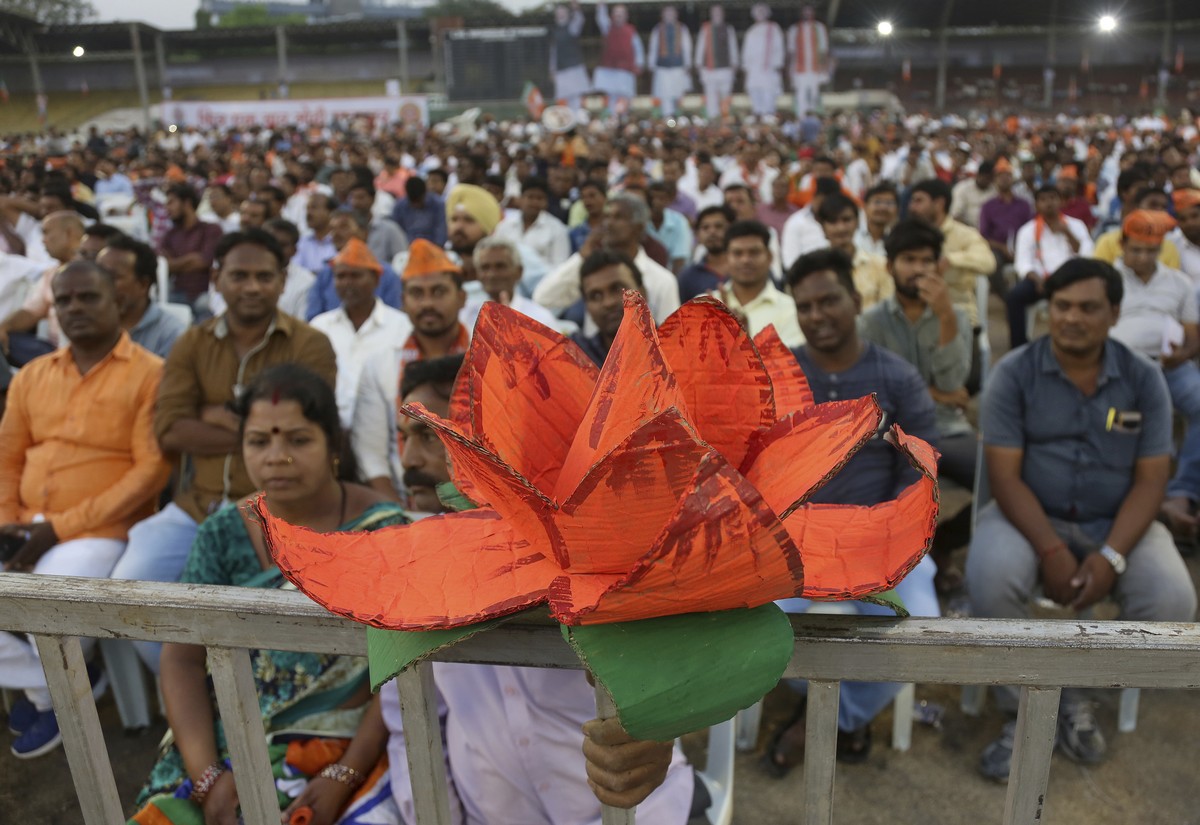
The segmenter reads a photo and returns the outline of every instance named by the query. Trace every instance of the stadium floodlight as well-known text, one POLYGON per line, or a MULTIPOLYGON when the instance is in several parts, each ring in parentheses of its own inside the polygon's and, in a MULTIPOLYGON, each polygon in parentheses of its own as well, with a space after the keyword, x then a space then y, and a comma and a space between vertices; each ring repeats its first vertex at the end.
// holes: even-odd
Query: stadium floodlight
POLYGON ((84 56, 85 51, 84 46, 78 45, 74 47, 72 52, 73 56, 77 58, 84 56))
POLYGON ((891 36, 894 30, 893 23, 887 20, 882 20, 877 25, 878 34, 884 37, 891 36))
POLYGON ((1118 23, 1117 18, 1111 14, 1103 14, 1098 21, 1098 27, 1101 32, 1110 33, 1116 30, 1118 23))

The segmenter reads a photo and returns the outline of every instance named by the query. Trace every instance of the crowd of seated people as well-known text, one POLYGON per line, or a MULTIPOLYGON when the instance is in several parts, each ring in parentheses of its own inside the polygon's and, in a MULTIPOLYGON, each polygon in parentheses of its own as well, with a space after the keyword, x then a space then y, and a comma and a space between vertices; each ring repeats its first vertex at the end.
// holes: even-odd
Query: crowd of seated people
MULTIPOLYGON (((450 475, 440 441, 397 410, 407 400, 441 414, 484 303, 496 302, 560 332, 601 366, 622 323, 625 292, 641 292, 658 324, 691 298, 721 301, 753 335, 771 325, 802 366, 818 402, 875 396, 884 413, 880 431, 818 495, 817 501, 871 506, 896 497, 916 472, 881 436, 894 423, 938 448, 940 477, 976 498, 943 518, 929 555, 899 587, 912 615, 941 616, 941 598, 964 591, 975 616, 1024 617, 1034 592, 1077 611, 1111 596, 1124 620, 1193 621, 1197 595, 1180 552, 1198 539, 1200 490, 1200 186, 1194 130, 1141 132, 995 124, 959 134, 895 124, 890 128, 829 118, 817 141, 805 144, 789 120, 748 131, 696 127, 688 140, 653 125, 569 137, 489 127, 466 136, 398 129, 340 137, 267 131, 246 141, 188 130, 190 151, 171 136, 114 135, 53 158, 34 145, 8 157, 0 178, 0 542, 4 571, 273 588, 283 581, 243 503, 262 491, 276 514, 317 531, 369 530, 445 510, 434 489, 450 475), (978 302, 980 283, 999 293, 1007 312, 1011 352, 989 365, 989 307, 978 302), (1183 419, 1184 438, 1172 443, 1172 410, 1183 419), (976 497, 981 472, 991 495, 976 497)), ((642 805, 649 822, 684 824, 708 802, 677 746, 631 741, 614 721, 594 721, 593 691, 580 673, 439 664, 435 667, 458 815, 467 821, 598 822, 600 801, 642 805)), ((371 698, 361 660, 258 650, 257 691, 284 792, 281 813, 307 806, 322 825, 376 804, 395 822, 411 821, 412 803, 395 687, 371 698)), ((236 822, 237 786, 198 647, 136 643, 138 657, 159 678, 172 737, 138 800, 133 822, 236 822)), ((54 751, 62 739, 34 645, 0 631, 0 686, 19 692, 9 715, 13 754, 26 760, 54 751)), ((899 690, 893 684, 845 684, 839 711, 838 758, 868 760, 873 721, 899 690)), ((1065 756, 1088 764, 1105 758, 1106 743, 1087 697, 1064 692, 1057 739, 1065 756)), ((788 683, 798 694, 791 719, 767 735, 763 769, 780 777, 804 757, 804 683, 788 683)), ((980 757, 984 776, 1006 780, 1014 744, 1011 723, 980 757)), ((88 643, 89 676, 101 691, 105 670, 88 643)))

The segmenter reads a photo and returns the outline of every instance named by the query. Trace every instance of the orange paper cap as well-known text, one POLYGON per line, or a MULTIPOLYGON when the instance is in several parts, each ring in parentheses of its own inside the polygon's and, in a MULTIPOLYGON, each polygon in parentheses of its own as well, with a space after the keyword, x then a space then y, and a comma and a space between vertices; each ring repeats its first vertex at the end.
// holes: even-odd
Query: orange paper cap
POLYGON ((1188 188, 1173 191, 1172 196, 1175 212, 1178 214, 1186 210, 1200 205, 1200 189, 1188 188))
POLYGON ((1134 211, 1127 216, 1122 225, 1122 230, 1126 239, 1141 243, 1160 245, 1167 233, 1176 226, 1175 220, 1166 212, 1139 209, 1134 211))
POLYGON ((337 255, 331 261, 333 267, 342 266, 361 269, 368 269, 373 271, 377 274, 382 274, 383 267, 364 242, 358 238, 351 238, 337 255))
POLYGON ((1012 166, 1008 159, 1003 157, 994 162, 994 174, 1007 173, 1012 174, 1014 171, 1012 166))
POLYGON ((461 268, 452 262, 443 249, 424 239, 418 238, 411 243, 407 262, 402 275, 403 280, 434 274, 443 273, 461 274, 461 268))
POLYGON ((1078 180, 1078 171, 1076 167, 1072 165, 1068 165, 1061 168, 1058 174, 1058 178, 1063 179, 1069 179, 1078 180))

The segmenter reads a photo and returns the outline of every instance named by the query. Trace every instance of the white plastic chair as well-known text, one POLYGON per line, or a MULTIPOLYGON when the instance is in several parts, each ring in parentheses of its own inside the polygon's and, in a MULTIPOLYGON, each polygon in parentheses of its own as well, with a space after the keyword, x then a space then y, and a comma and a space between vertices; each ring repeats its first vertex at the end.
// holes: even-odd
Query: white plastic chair
POLYGON ((169 266, 166 258, 160 255, 157 259, 156 279, 157 301, 161 304, 167 304, 169 301, 169 266))
POLYGON ((731 825, 733 816, 733 805, 735 742, 738 716, 709 728, 707 756, 707 763, 704 771, 696 771, 697 778, 703 782, 712 800, 706 812, 706 818, 710 825, 731 825))
POLYGON ((976 281, 976 294, 978 321, 980 328, 979 339, 980 375, 980 388, 986 385, 987 378, 991 367, 991 351, 989 328, 989 321, 990 279, 984 276, 977 276, 976 281))

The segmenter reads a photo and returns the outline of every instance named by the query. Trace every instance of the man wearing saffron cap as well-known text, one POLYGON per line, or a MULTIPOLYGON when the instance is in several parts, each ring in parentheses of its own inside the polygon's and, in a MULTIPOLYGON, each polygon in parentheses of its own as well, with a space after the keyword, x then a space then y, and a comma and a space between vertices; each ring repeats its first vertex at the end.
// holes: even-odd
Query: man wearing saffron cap
POLYGON ((406 338, 393 339, 390 346, 374 354, 363 364, 353 407, 351 442, 361 478, 370 486, 393 498, 398 498, 403 488, 397 440, 397 405, 399 388, 406 365, 412 362, 465 352, 469 343, 469 330, 458 320, 468 298, 463 286, 463 271, 442 249, 423 239, 417 239, 411 244, 403 275, 403 310, 411 325, 411 334, 406 338))
POLYGON ((1109 335, 1135 351, 1160 363, 1169 389, 1173 408, 1187 418, 1187 432, 1179 452, 1177 474, 1168 487, 1164 511, 1179 536, 1195 540, 1198 524, 1191 511, 1195 501, 1200 498, 1200 370, 1193 359, 1200 351, 1200 316, 1194 283, 1180 271, 1166 267, 1158 259, 1165 235, 1177 224, 1166 212, 1135 210, 1122 223, 1122 256, 1114 265, 1122 278, 1125 294, 1119 318, 1109 335))
POLYGON ((1001 277, 1003 288, 998 290, 1001 295, 1008 289, 1003 280, 1003 270, 1014 263, 1015 236, 1021 227, 1034 217, 1034 209, 1030 202, 1016 195, 1014 188, 1015 176, 1013 167, 1007 158, 1002 157, 994 163, 993 172, 996 195, 981 206, 979 214, 979 231, 991 248, 997 260, 997 272, 1001 277))
POLYGON ((784 36, 781 27, 770 19, 771 9, 765 2, 753 5, 751 12, 755 22, 745 33, 742 50, 742 67, 745 73, 745 88, 751 100, 753 114, 758 116, 775 115, 777 100, 782 88, 780 73, 785 60, 784 36))
POLYGON ((610 17, 606 3, 598 2, 596 12, 597 24, 604 38, 602 55, 594 76, 594 86, 609 97, 609 109, 618 114, 626 112, 630 101, 636 94, 637 75, 645 68, 645 56, 642 44, 635 27, 628 22, 628 12, 624 4, 614 6, 610 17))
POLYGON ((1180 259, 1180 270, 1190 277, 1196 287, 1200 287, 1200 189, 1185 188, 1173 191, 1172 196, 1178 226, 1167 235, 1167 240, 1174 243, 1179 251, 1180 259))
POLYGON ((1078 167, 1073 164, 1067 164, 1060 169, 1055 180, 1056 185, 1062 197, 1063 204, 1061 210, 1064 215, 1077 219, 1084 223, 1090 232, 1097 222, 1091 206, 1087 199, 1080 192, 1078 167))
POLYGON ((336 397, 342 426, 348 428, 353 422, 354 402, 363 365, 378 352, 390 350, 398 341, 405 341, 413 333, 411 321, 404 313, 385 304, 375 293, 384 268, 361 239, 353 237, 330 262, 334 272, 334 284, 340 304, 338 308, 317 315, 311 322, 312 327, 326 334, 332 344, 337 361, 336 397))
POLYGON ((653 95, 661 102, 661 112, 664 117, 674 116, 678 100, 691 89, 690 65, 693 47, 691 34, 687 28, 679 22, 677 9, 673 6, 665 6, 661 14, 661 21, 651 32, 648 52, 653 70, 653 95))
POLYGON ((709 9, 710 20, 702 25, 695 42, 693 63, 700 76, 705 95, 706 115, 710 121, 723 117, 725 104, 731 97, 733 92, 735 68, 739 63, 738 41, 733 27, 725 22, 725 14, 722 6, 716 4, 709 9))
MULTIPOLYGON (((317 277, 309 291, 306 320, 311 320, 319 314, 336 309, 340 304, 335 285, 335 274, 331 263, 327 263, 316 273, 317 277)), ((330 234, 335 248, 340 253, 353 238, 366 245, 367 229, 360 217, 350 212, 337 212, 330 220, 330 234)), ((399 278, 387 262, 380 262, 382 273, 375 293, 388 306, 399 309, 401 298, 401 286, 399 278)))

